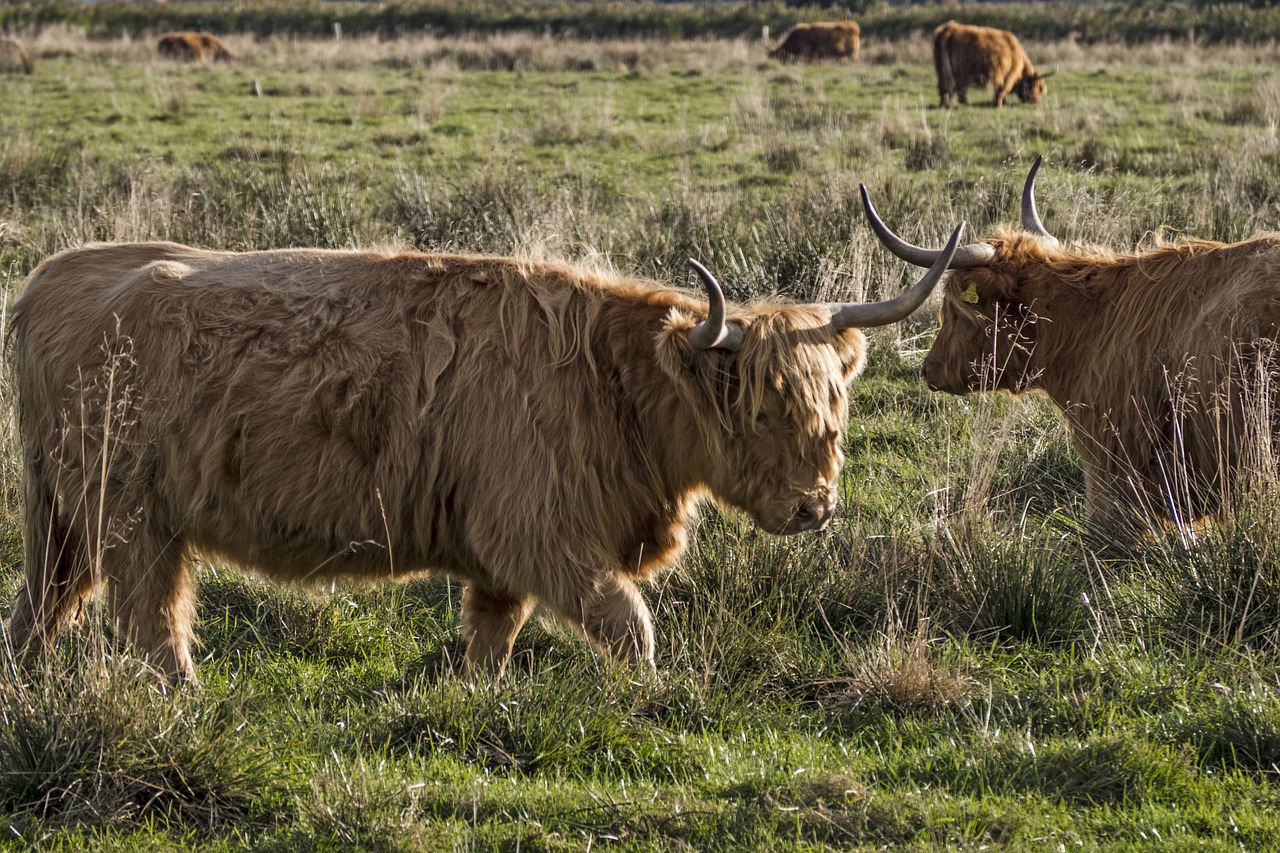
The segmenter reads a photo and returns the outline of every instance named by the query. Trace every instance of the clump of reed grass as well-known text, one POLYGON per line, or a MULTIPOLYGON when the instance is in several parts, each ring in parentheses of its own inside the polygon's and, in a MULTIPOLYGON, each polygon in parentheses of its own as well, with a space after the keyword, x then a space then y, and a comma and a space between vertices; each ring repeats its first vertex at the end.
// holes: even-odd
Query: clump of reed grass
POLYGON ((93 623, 75 632, 77 647, 22 665, 5 652, 0 693, 0 802, 18 836, 44 828, 137 826, 150 823, 209 827, 271 822, 271 795, 296 780, 296 766, 287 743, 264 744, 244 735, 244 715, 236 702, 219 701, 194 693, 164 694, 144 665, 120 651, 93 623))

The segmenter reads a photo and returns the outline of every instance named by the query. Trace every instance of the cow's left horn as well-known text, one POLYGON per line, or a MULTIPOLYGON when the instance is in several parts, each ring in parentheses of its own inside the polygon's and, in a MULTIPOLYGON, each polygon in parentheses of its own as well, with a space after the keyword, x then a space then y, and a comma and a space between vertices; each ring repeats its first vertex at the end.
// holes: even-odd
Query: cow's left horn
POLYGON ((1022 201, 1022 219, 1024 230, 1056 246, 1059 242, 1043 225, 1037 210, 1034 194, 1034 185, 1036 176, 1042 161, 1042 155, 1038 155, 1032 165, 1024 185, 1022 201))
POLYGON ((709 307, 707 319, 698 323, 690 334, 690 342, 699 349, 717 348, 734 351, 739 350, 742 344, 742 331, 740 327, 725 320, 726 304, 722 290, 714 276, 696 260, 690 257, 689 262, 701 278, 707 290, 709 307))
POLYGON ((966 223, 962 220, 957 226, 945 247, 937 253, 937 257, 928 271, 906 292, 893 299, 881 302, 865 304, 853 303, 835 303, 828 306, 832 311, 831 325, 838 330, 853 327, 865 328, 890 324, 905 318, 922 304, 951 265, 966 223))
MULTIPOLYGON (((909 263, 923 267, 932 267, 938 260, 941 250, 928 249, 911 244, 892 232, 879 217, 871 203, 865 185, 860 184, 861 199, 870 224, 879 239, 892 254, 909 263)), ((989 264, 995 258, 995 249, 990 244, 979 242, 958 248, 951 259, 949 269, 973 268, 989 264)))

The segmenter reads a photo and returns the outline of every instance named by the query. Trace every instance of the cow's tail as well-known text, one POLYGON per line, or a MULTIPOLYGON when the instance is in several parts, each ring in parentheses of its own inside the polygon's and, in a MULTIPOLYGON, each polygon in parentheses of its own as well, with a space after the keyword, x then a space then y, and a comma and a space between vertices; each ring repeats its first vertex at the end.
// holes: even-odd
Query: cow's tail
POLYGON ((933 42, 933 56, 940 98, 945 106, 947 96, 957 91, 956 81, 949 48, 947 34, 940 32, 935 35, 933 42))

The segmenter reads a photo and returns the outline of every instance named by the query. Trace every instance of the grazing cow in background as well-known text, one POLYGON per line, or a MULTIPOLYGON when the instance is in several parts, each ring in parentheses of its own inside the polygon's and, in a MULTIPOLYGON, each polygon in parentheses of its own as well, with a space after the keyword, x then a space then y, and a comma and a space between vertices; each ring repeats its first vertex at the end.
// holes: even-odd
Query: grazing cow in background
MULTIPOLYGON (((1280 423, 1277 346, 1280 329, 1280 236, 1269 235, 1234 244, 1189 239, 1131 254, 1062 245, 1043 228, 1033 199, 1038 157, 1023 187, 1023 232, 1005 231, 957 250, 950 265, 954 272, 945 288, 941 330, 922 365, 929 388, 959 395, 993 388, 1012 392, 1043 391, 1061 408, 1085 467, 1087 503, 1096 528, 1116 530, 1144 523, 1185 525, 1219 509, 1233 497, 1241 477, 1261 464, 1274 465, 1264 452, 1280 423)), ((894 236, 876 215, 864 191, 863 202, 877 234, 896 256, 917 264, 931 264, 939 253, 913 246, 894 236)))
POLYGON ((1010 92, 1016 94, 1022 102, 1040 104, 1046 91, 1045 74, 1037 73, 1017 38, 1010 32, 992 28, 965 25, 950 21, 934 30, 933 54, 941 106, 946 108, 952 101, 967 104, 967 90, 971 87, 986 88, 994 93, 993 107, 1001 107, 1010 92))
POLYGON ((314 250, 226 253, 162 243, 96 245, 59 254, 38 266, 13 310, 11 328, 25 470, 25 581, 7 627, 16 649, 47 645, 81 600, 105 582, 112 617, 164 676, 192 679, 193 585, 186 562, 194 550, 288 582, 392 578, 435 569, 462 578, 466 659, 472 668, 500 675, 534 602, 541 602, 615 657, 654 665, 651 615, 634 583, 677 560, 702 497, 744 510, 771 534, 792 534, 825 527, 835 509, 848 384, 863 367, 866 341, 859 327, 894 323, 921 305, 945 270, 944 260, 897 299, 869 304, 761 304, 728 308, 716 280, 696 263, 711 304, 654 283, 599 276, 560 265, 495 258, 314 250))
POLYGON ((212 61, 229 61, 235 58, 218 37, 208 33, 200 33, 186 31, 166 34, 159 39, 158 49, 161 56, 180 60, 205 62, 212 61))
POLYGON ((860 29, 858 23, 849 22, 797 24, 783 35, 776 46, 768 51, 768 56, 783 61, 799 61, 829 59, 857 60, 860 43, 860 29))
POLYGON ((29 74, 33 72, 34 64, 31 56, 21 41, 15 37, 0 34, 0 72, 29 74))

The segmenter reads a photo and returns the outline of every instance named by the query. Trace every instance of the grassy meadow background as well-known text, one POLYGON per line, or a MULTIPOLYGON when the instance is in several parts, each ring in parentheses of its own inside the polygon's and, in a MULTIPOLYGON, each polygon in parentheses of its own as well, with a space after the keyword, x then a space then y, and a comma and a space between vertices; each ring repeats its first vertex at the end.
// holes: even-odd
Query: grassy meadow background
MULTIPOLYGON (((658 631, 658 676, 612 668, 558 623, 536 619, 521 633, 507 679, 494 690, 461 672, 457 586, 442 578, 374 588, 279 589, 217 564, 200 568, 200 690, 163 694, 92 607, 45 661, 22 664, 0 655, 0 839, 28 849, 508 850, 791 849, 1269 849, 1280 834, 1280 492, 1269 460, 1247 502, 1197 536, 1162 535, 1122 550, 1084 534, 1082 475, 1056 413, 1042 401, 931 395, 917 376, 937 323, 932 309, 872 334, 871 366, 854 388, 839 515, 827 532, 777 540, 709 507, 681 568, 646 588, 658 631)), ((914 241, 938 245, 962 217, 976 236, 1013 221, 1026 168, 1043 153, 1038 202, 1047 226, 1060 237, 1124 250, 1161 234, 1236 240, 1280 227, 1280 47, 1271 42, 1054 38, 1026 41, 1036 66, 1055 71, 1044 105, 939 110, 925 31, 864 40, 860 63, 778 66, 756 36, 573 38, 542 32, 271 35, 246 27, 225 34, 238 59, 227 66, 184 65, 155 57, 155 29, 87 31, 70 13, 16 30, 36 56, 35 74, 0 78, 0 286, 10 298, 42 257, 85 241, 170 239, 225 250, 292 246, 387 247, 567 258, 690 287, 686 257, 700 257, 737 298, 862 299, 895 295, 918 274, 882 251, 861 216, 856 185, 866 182, 883 217, 914 241)), ((8 378, 0 407, 0 611, 19 585, 21 483, 8 378)))

